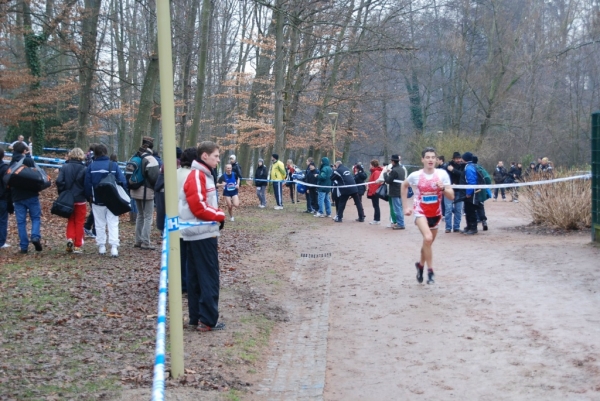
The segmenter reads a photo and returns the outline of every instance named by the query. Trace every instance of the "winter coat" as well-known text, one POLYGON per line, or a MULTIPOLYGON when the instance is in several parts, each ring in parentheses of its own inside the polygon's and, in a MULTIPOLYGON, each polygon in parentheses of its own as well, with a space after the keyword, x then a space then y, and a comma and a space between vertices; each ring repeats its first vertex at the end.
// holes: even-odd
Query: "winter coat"
MULTIPOLYGON (((316 169, 312 170, 308 167, 305 172, 305 177, 304 181, 307 183, 317 185, 318 181, 319 169, 315 168, 316 169)), ((310 190, 317 189, 314 187, 309 187, 310 190)))
MULTIPOLYGON (((478 175, 475 164, 468 162, 465 166, 465 168, 461 177, 460 184, 463 185, 477 185, 478 179, 478 175)), ((465 190, 466 196, 472 197, 475 190, 471 188, 465 190)))
POLYGON ((116 162, 111 162, 108 156, 101 156, 95 158, 93 162, 87 167, 84 182, 84 187, 86 199, 92 199, 92 202, 100 206, 105 206, 102 204, 95 201, 94 191, 102 179, 110 173, 115 175, 116 182, 125 189, 127 189, 127 185, 126 178, 116 162))
MULTIPOLYGON (((289 181, 293 181, 294 179, 292 175, 298 170, 298 167, 294 165, 288 166, 290 165, 286 165, 286 180, 289 181)), ((291 183, 293 182, 289 182, 285 184, 287 185, 286 186, 290 187, 295 184, 291 183)))
POLYGON ((284 181, 286 178, 287 173, 284 164, 279 160, 278 160, 272 165, 270 174, 271 180, 276 181, 284 181))
POLYGON ((455 161, 451 161, 445 165, 445 169, 449 176, 453 185, 457 185, 459 184, 462 173, 464 171, 465 165, 466 164, 458 163, 453 162, 455 161), (454 170, 450 171, 448 170, 448 166, 452 166, 454 170))
POLYGON ((347 185, 356 185, 353 174, 347 167, 343 165, 339 165, 333 172, 332 179, 337 181, 341 187, 336 188, 337 194, 338 196, 345 195, 350 195, 358 193, 358 187, 354 186, 347 187, 347 185))
POLYGON ((495 170, 493 175, 494 181, 497 184, 503 183, 505 178, 507 174, 507 170, 503 167, 496 166, 495 170))
POLYGON ((180 231, 181 236, 184 241, 193 241, 200 240, 212 237, 216 237, 220 235, 219 224, 199 225, 193 225, 185 228, 185 223, 217 222, 219 223, 225 221, 225 215, 223 211, 218 208, 217 194, 214 179, 210 168, 203 163, 197 161, 193 161, 190 172, 185 181, 182 188, 179 193, 179 219, 182 224, 180 231))
POLYGON ((7 200, 10 195, 9 191, 6 187, 3 181, 4 176, 9 167, 9 165, 3 161, 1 159, 0 161, 0 200, 7 200))
POLYGON ((383 173, 385 182, 390 185, 389 186, 388 196, 393 197, 400 197, 401 195, 400 186, 401 188, 401 183, 393 182, 396 180, 404 181, 406 178, 406 171, 405 167, 399 164, 394 164, 391 171, 388 173, 383 173))
MULTIPOLYGON (((370 170, 371 174, 368 181, 371 182, 376 182, 379 177, 380 176, 383 169, 383 168, 379 166, 377 167, 372 167, 370 170)), ((372 198, 377 190, 379 186, 380 185, 378 185, 373 184, 368 186, 367 192, 367 196, 368 198, 372 198)))
POLYGON ((84 187, 86 168, 82 161, 76 160, 67 160, 60 170, 56 182, 57 189, 59 194, 66 190, 70 190, 74 198, 75 203, 85 203, 86 201, 84 187))
MULTIPOLYGON (((317 179, 317 185, 328 187, 332 185, 331 180, 331 176, 333 172, 330 166, 330 160, 326 157, 321 158, 321 165, 319 175, 317 179)), ((331 188, 326 188, 320 187, 316 190, 319 192, 325 192, 327 193, 331 191, 331 188)))
POLYGON ((263 164, 262 166, 258 166, 256 169, 254 176, 254 180, 255 186, 260 187, 262 187, 267 186, 268 182, 267 183, 268 175, 268 168, 263 164))
MULTIPOLYGON (((364 183, 367 179, 368 177, 363 168, 359 167, 357 170, 356 174, 354 174, 354 180, 356 184, 360 184, 364 183)), ((366 191, 367 186, 365 185, 360 185, 356 188, 358 189, 358 193, 361 197, 366 191)))
MULTIPOLYGON (((13 202, 23 201, 24 200, 39 196, 39 191, 13 187, 10 190, 11 198, 13 202)), ((29 167, 34 167, 33 159, 22 154, 18 153, 14 153, 12 158, 10 164, 11 165, 20 161, 25 158, 23 164, 29 167)))
POLYGON ((233 171, 236 175, 236 176, 240 178, 240 180, 243 178, 242 171, 240 166, 239 163, 235 162, 234 163, 230 163, 232 166, 232 173, 233 171))
POLYGON ((144 182, 142 186, 136 189, 131 189, 130 192, 131 198, 141 200, 154 200, 154 188, 160 172, 160 165, 157 159, 152 154, 151 150, 141 149, 139 150, 136 155, 142 158, 142 174, 144 178, 144 182))

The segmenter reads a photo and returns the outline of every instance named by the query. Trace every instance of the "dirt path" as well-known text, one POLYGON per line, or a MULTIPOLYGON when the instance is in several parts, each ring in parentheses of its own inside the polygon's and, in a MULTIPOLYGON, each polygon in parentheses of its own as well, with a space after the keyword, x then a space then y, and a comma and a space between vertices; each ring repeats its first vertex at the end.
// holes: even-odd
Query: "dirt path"
MULTIPOLYGON (((356 212, 350 204, 343 224, 319 219, 318 230, 298 231, 290 236, 291 244, 288 250, 296 261, 282 270, 289 282, 282 306, 289 312, 290 322, 280 324, 272 337, 271 354, 262 381, 247 398, 259 400, 270 399, 381 400, 385 399, 430 400, 462 399, 497 400, 600 399, 600 249, 591 246, 588 233, 564 236, 530 235, 510 228, 528 223, 521 215, 520 204, 487 202, 490 231, 471 237, 441 231, 434 245, 434 260, 437 283, 431 286, 416 283, 414 264, 419 253, 421 238, 411 219, 407 224, 407 230, 397 231, 355 222, 356 212)), ((305 214, 294 216, 313 226, 315 218, 305 214)), ((388 210, 383 210, 382 222, 388 218, 388 210)), ((367 217, 372 217, 372 210, 367 206, 367 217)))

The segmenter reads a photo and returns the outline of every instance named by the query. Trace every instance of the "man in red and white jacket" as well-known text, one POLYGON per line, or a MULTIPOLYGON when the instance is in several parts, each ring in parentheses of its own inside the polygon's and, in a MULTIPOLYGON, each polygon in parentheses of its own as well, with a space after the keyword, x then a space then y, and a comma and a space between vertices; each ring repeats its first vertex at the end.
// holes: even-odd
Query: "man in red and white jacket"
POLYGON ((191 170, 179 194, 179 219, 182 224, 180 231, 181 236, 187 245, 189 324, 202 332, 225 329, 225 325, 219 321, 218 306, 220 286, 219 280, 218 237, 224 224, 225 212, 219 209, 214 179, 210 170, 216 168, 219 161, 219 146, 211 141, 206 141, 199 144, 197 151, 197 159, 192 163, 191 170))

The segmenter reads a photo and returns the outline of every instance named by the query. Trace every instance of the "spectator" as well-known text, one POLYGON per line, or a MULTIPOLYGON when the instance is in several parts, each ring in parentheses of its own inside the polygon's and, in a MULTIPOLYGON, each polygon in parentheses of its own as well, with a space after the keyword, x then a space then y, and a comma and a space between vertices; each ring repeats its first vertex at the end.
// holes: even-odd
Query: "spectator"
MULTIPOLYGON (((521 181, 522 171, 522 164, 513 162, 509 171, 508 170, 507 178, 506 182, 513 183, 521 181)), ((516 203, 518 200, 518 187, 510 188, 511 197, 512 197, 511 201, 516 203)))
POLYGON ((258 161, 256 170, 254 176, 254 184, 255 182, 257 196, 259 200, 259 208, 265 208, 267 204, 266 195, 266 190, 268 183, 268 168, 264 165, 264 161, 261 157, 258 161))
MULTIPOLYGON (((164 172, 164 164, 161 163, 158 177, 156 183, 154 187, 154 198, 156 210, 156 226, 158 230, 162 233, 164 229, 166 214, 164 172)), ((176 147, 176 161, 177 171, 181 168, 180 159, 182 155, 182 150, 178 147, 176 147)))
MULTIPOLYGON (((503 166, 503 162, 499 161, 495 169, 493 176, 495 184, 503 184, 507 175, 507 169, 503 166)), ((505 188, 495 188, 494 191, 493 201, 496 201, 498 196, 498 190, 500 189, 503 201, 506 201, 505 188)))
POLYGON ((12 202, 10 198, 10 193, 8 189, 4 183, 3 179, 9 167, 9 165, 3 161, 4 156, 5 154, 4 149, 0 147, 0 249, 10 248, 10 244, 6 242, 8 230, 8 214, 9 202, 12 202))
POLYGON ((106 146, 102 144, 98 144, 94 150, 95 157, 93 162, 87 167, 84 186, 86 198, 91 200, 95 226, 96 230, 96 243, 98 247, 98 251, 100 255, 106 255, 106 244, 107 240, 106 231, 108 228, 108 244, 111 245, 111 257, 118 257, 119 237, 119 217, 114 215, 108 208, 95 197, 95 191, 101 180, 109 174, 114 174, 118 184, 127 190, 127 183, 124 175, 116 163, 110 161, 107 155, 107 150, 106 146))
POLYGON ((366 191, 367 186, 365 185, 361 185, 359 184, 364 184, 368 178, 367 174, 365 173, 364 168, 361 164, 357 163, 353 168, 354 172, 354 180, 358 186, 357 185, 359 199, 360 199, 362 205, 362 197, 366 191))
MULTIPOLYGON (((474 202, 475 210, 476 208, 477 223, 482 222, 483 231, 487 231, 488 227, 487 218, 485 213, 484 202, 492 197, 491 190, 486 188, 482 190, 476 191, 474 202)), ((473 154, 473 160, 472 162, 476 169, 477 175, 478 173, 479 184, 485 183, 486 184, 491 184, 492 180, 488 173, 482 166, 478 164, 478 157, 473 154), (481 178, 483 178, 483 182, 481 182, 481 178)))
MULTIPOLYGON (((319 206, 318 205, 318 196, 317 187, 311 186, 307 186, 306 190, 307 210, 304 212, 313 214, 318 213, 319 206)), ((307 167, 305 171, 305 177, 304 181, 308 184, 316 185, 317 183, 319 171, 316 167, 314 163, 314 159, 312 157, 308 157, 306 161, 307 167)))
POLYGON ((331 217, 331 202, 329 197, 331 182, 331 177, 333 172, 330 166, 330 160, 326 157, 322 157, 321 161, 321 165, 319 169, 319 173, 317 178, 318 192, 318 201, 319 209, 315 216, 316 217, 331 217))
POLYGON ((338 186, 342 185, 342 181, 340 177, 334 173, 338 165, 341 164, 341 161, 336 161, 334 165, 332 166, 331 185, 332 186, 331 193, 332 204, 335 208, 336 211, 333 219, 335 222, 338 218, 339 201, 338 190, 338 186))
POLYGON ((528 168, 524 174, 523 178, 525 178, 529 180, 532 180, 536 172, 536 164, 533 162, 531 162, 528 168))
POLYGON ((236 176, 240 178, 240 183, 243 178, 241 167, 237 161, 236 155, 232 154, 229 158, 229 162, 232 166, 232 170, 236 175, 236 176))
MULTIPOLYGON (((445 210, 445 233, 456 232, 460 232, 460 227, 464 204, 463 201, 453 201, 447 198, 444 198, 445 210)), ((460 178, 464 169, 464 163, 459 152, 454 152, 452 159, 445 167, 446 170, 450 178, 452 185, 458 185, 460 181, 460 178)))
POLYGON ((392 168, 390 172, 383 172, 384 180, 389 186, 388 196, 391 198, 396 218, 396 224, 392 226, 392 229, 396 229, 401 230, 405 229, 404 218, 404 214, 402 206, 401 194, 400 189, 401 185, 402 184, 394 181, 404 181, 406 178, 406 169, 399 164, 401 160, 399 155, 392 155, 391 158, 392 168))
POLYGON ((240 177, 236 176, 235 172, 233 172, 231 163, 225 166, 225 172, 219 177, 218 182, 216 186, 223 188, 223 195, 225 199, 228 211, 230 217, 230 221, 235 221, 233 213, 233 207, 239 207, 239 202, 238 191, 240 183, 240 177))
MULTIPOLYGON (((181 153, 180 164, 181 168, 177 169, 177 189, 178 193, 182 193, 183 186, 187 178, 191 172, 192 163, 197 159, 197 148, 190 147, 184 150, 182 154, 181 153)), ((189 270, 187 261, 188 255, 187 246, 188 242, 183 240, 180 236, 180 254, 182 285, 182 294, 188 292, 188 272, 189 270)))
MULTIPOLYGON (((36 251, 40 252, 43 248, 41 242, 41 217, 42 213, 39 198, 39 193, 41 189, 26 189, 12 185, 10 190, 11 196, 13 202, 20 242, 20 253, 25 254, 28 252, 29 240, 27 233, 27 214, 29 214, 31 221, 31 242, 34 246, 36 251)), ((32 158, 26 157, 29 152, 28 146, 22 141, 17 141, 13 147, 13 156, 10 164, 12 165, 22 160, 24 166, 31 168, 36 168, 32 158)))
POLYGON ((182 239, 187 242, 188 284, 189 325, 201 332, 225 329, 225 325, 218 321, 219 315, 218 307, 220 287, 219 275, 218 237, 224 224, 225 216, 224 212, 218 208, 215 184, 211 171, 217 167, 219 160, 219 148, 217 144, 205 140, 198 145, 196 158, 191 165, 191 171, 187 177, 180 192, 179 215, 182 223, 191 223, 191 226, 182 228, 180 232, 182 239), (214 223, 221 223, 220 226, 214 223))
POLYGON ((17 140, 11 143, 8 147, 9 150, 13 150, 14 152, 14 147, 17 143, 21 143, 28 147, 24 140, 24 136, 23 135, 19 135, 17 140))
MULTIPOLYGON (((94 218, 92 209, 92 205, 91 200, 89 203, 90 211, 84 225, 84 234, 86 238, 95 239, 95 233, 94 218)), ((93 162, 94 158, 94 149, 99 144, 91 144, 85 156, 85 166, 88 167, 93 162)), ((132 214, 134 213, 132 208, 132 212, 130 212, 130 219, 132 218, 132 214)), ((132 202, 134 206, 135 206, 135 202, 132 202)))
POLYGON ((70 253, 82 253, 82 248, 84 241, 84 224, 86 216, 86 201, 84 188, 86 169, 84 162, 85 155, 82 149, 78 148, 73 148, 68 155, 68 159, 60 170, 56 183, 57 189, 59 194, 65 191, 70 191, 74 199, 74 209, 67 222, 66 233, 67 244, 66 245, 66 251, 70 253))
POLYGON ((295 203, 295 183, 291 182, 294 180, 293 175, 296 171, 298 167, 294 165, 292 160, 288 159, 286 163, 286 186, 289 188, 291 201, 293 203, 295 203))
POLYGON ((538 168, 537 172, 541 174, 543 179, 549 179, 553 177, 553 168, 547 157, 541 158, 541 162, 538 168))
POLYGON ((334 221, 339 223, 343 222, 343 215, 347 201, 350 197, 354 200, 358 214, 357 222, 364 222, 364 212, 360 198, 358 194, 358 189, 352 173, 349 169, 340 162, 336 162, 336 168, 333 174, 341 184, 337 189, 338 200, 337 219, 334 221))
MULTIPOLYGON (((477 234, 477 216, 475 190, 471 188, 465 190, 465 194, 464 207, 467 226, 463 233, 469 235, 477 234)), ((473 161, 473 155, 470 151, 463 154, 462 158, 466 164, 460 182, 461 185, 477 185, 478 181, 478 176, 476 167, 473 161)))
MULTIPOLYGON (((370 224, 375 225, 380 225, 380 216, 379 197, 375 193, 379 186, 380 185, 372 184, 368 185, 367 192, 367 198, 371 199, 374 211, 374 217, 370 224)), ((371 167, 370 170, 371 174, 369 178, 368 182, 376 182, 381 174, 383 169, 379 165, 379 160, 373 159, 370 163, 371 167)))
POLYGON ((283 208, 282 189, 283 183, 286 177, 286 170, 283 164, 279 159, 279 154, 273 153, 271 158, 272 164, 270 175, 270 177, 273 182, 273 187, 276 204, 277 205, 273 208, 277 210, 282 210, 283 208))
POLYGON ((135 162, 140 172, 134 171, 127 184, 130 189, 131 198, 135 200, 137 212, 134 247, 149 250, 155 249, 150 240, 150 235, 154 211, 154 189, 160 170, 160 166, 157 160, 153 155, 153 137, 143 136, 141 146, 138 150, 132 157, 129 162, 135 162), (135 177, 141 173, 141 181, 135 177))

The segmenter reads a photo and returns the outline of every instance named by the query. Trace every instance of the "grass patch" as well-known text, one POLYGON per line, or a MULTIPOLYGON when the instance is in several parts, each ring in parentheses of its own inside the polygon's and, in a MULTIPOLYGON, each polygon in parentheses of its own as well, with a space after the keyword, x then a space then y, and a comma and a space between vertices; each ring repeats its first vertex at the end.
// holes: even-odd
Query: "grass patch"
POLYGON ((254 364, 259 358, 263 349, 268 345, 269 340, 272 329, 275 323, 271 320, 267 319, 264 315, 251 315, 240 318, 240 322, 242 326, 242 330, 234 333, 233 338, 233 346, 228 351, 230 358, 239 359, 249 364, 254 364))

